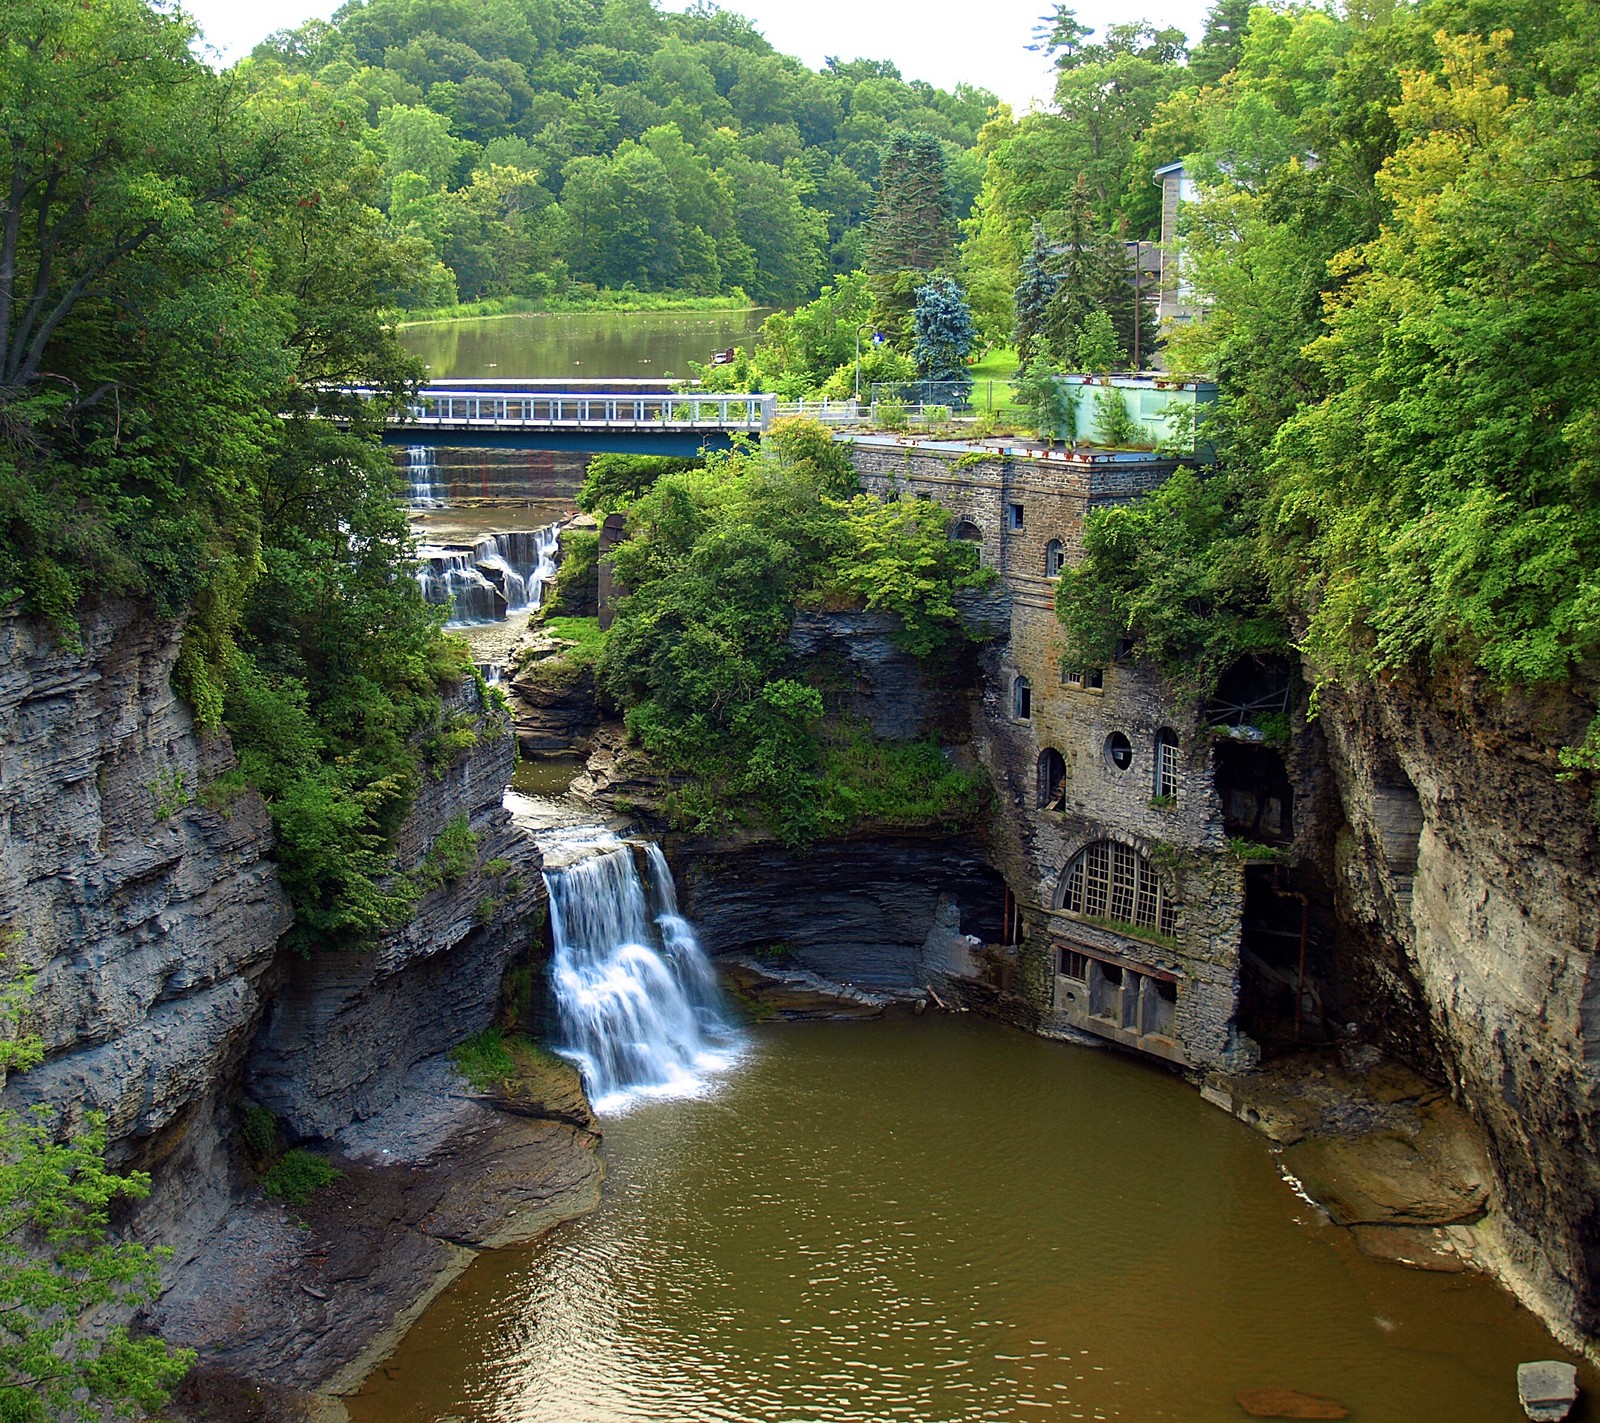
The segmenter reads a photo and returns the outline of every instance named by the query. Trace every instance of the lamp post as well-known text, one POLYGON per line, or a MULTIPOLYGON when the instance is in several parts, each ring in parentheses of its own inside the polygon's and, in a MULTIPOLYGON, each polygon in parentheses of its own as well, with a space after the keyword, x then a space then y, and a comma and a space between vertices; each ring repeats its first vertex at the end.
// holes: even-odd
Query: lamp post
MULTIPOLYGON (((861 333, 864 327, 859 324, 855 331, 855 364, 854 403, 859 407, 861 396, 861 333)), ((881 345, 884 338, 880 332, 873 331, 873 344, 881 345)))

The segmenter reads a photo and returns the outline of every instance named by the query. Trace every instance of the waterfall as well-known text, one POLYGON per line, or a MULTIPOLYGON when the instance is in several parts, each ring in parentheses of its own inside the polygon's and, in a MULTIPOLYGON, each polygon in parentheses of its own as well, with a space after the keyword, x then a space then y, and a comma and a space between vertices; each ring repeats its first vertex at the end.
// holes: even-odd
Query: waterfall
POLYGON ((540 607, 544 587, 556 574, 554 558, 560 526, 553 524, 538 529, 491 534, 468 546, 423 545, 417 548, 419 586, 425 602, 451 606, 448 628, 495 622, 540 607))
POLYGON ((411 446, 407 451, 410 492, 407 502, 413 507, 424 508, 441 507, 444 501, 439 497, 435 485, 437 469, 432 450, 426 446, 411 446))
POLYGON ((597 1111, 616 1112, 638 1097, 691 1095, 702 1090, 707 1075, 732 1063, 734 1030, 726 1019, 714 972, 689 923, 679 914, 671 874, 657 845, 643 846, 649 884, 641 877, 634 847, 596 826, 568 832, 564 846, 548 846, 546 872, 554 945, 552 977, 562 1028, 562 1052, 578 1063, 597 1111), (573 857, 559 863, 561 849, 573 857))

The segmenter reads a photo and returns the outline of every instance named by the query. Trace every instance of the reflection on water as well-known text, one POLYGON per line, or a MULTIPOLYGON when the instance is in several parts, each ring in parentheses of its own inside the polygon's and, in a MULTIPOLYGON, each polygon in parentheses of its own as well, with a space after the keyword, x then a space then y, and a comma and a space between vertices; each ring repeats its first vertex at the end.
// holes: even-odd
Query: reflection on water
POLYGON ((708 1099, 646 1104, 606 1128, 610 1178, 602 1208, 534 1249, 488 1254, 431 1308, 391 1362, 349 1403, 356 1423, 548 1423, 849 1420, 1088 1419, 1237 1423, 1236 1390, 1274 1385, 1333 1395, 1368 1423, 1513 1423, 1516 1362, 1561 1353, 1535 1321, 1482 1278, 1415 1273, 1369 1261, 1281 1182, 1265 1143, 1166 1074, 1120 1055, 1048 1043, 971 1019, 931 1018, 872 1024, 795 1024, 756 1029, 747 1062, 708 1099))
POLYGON ((404 327, 397 333, 406 349, 427 363, 429 379, 521 379, 541 376, 574 380, 618 378, 639 379, 690 378, 689 362, 707 363, 715 350, 737 344, 750 345, 770 308, 698 312, 529 314, 490 318, 459 319, 404 327))

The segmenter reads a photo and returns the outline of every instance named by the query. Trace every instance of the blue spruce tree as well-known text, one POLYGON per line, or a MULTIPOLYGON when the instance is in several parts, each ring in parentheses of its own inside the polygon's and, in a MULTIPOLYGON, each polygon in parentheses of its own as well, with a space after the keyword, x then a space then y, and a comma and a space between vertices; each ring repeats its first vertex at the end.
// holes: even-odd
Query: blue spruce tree
POLYGON ((917 289, 915 295, 913 360, 924 387, 924 399, 957 406, 966 404, 971 381, 965 361, 979 338, 963 288, 951 279, 937 278, 917 289), (928 391, 927 387, 934 383, 957 386, 957 390, 928 391))

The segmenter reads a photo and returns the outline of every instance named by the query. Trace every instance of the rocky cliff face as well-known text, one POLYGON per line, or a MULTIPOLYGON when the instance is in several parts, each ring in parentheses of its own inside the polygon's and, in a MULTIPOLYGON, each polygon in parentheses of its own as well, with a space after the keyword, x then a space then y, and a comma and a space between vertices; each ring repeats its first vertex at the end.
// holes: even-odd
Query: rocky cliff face
POLYGON ((516 744, 505 716, 481 706, 475 686, 465 684, 457 708, 479 717, 478 745, 426 779, 397 842, 397 867, 427 886, 411 918, 370 952, 325 953, 292 960, 252 1052, 246 1078, 250 1095, 280 1118, 293 1136, 324 1139, 395 1104, 414 1066, 445 1051, 490 1021, 506 966, 543 918, 544 893, 536 848, 501 805, 516 760, 516 744), (471 840, 462 872, 440 879, 440 844, 466 836, 471 840))
POLYGON ((6 1085, 8 1103, 48 1102, 70 1126, 92 1110, 107 1120, 113 1161, 167 1165, 145 1218, 190 1221, 199 1229, 225 1205, 226 1171, 212 1170, 219 1150, 209 1108, 219 1084, 237 1067, 259 1014, 262 981, 292 914, 268 857, 272 832, 265 808, 254 795, 215 796, 215 779, 236 764, 226 738, 202 736, 168 685, 182 630, 134 602, 110 602, 84 611, 81 648, 64 647, 35 622, 9 617, 0 626, 0 922, 13 937, 12 954, 37 977, 25 1028, 42 1036, 49 1054, 44 1064, 6 1085))
POLYGON ((1334 805, 1322 829, 1337 926, 1337 955, 1366 1035, 1446 1081, 1487 1131, 1504 1211, 1508 1281, 1549 1319, 1572 1321, 1591 1338, 1600 1330, 1600 1152, 1600 846, 1584 787, 1558 781, 1557 749, 1581 736, 1592 709, 1561 695, 1502 696, 1475 679, 1424 684, 1405 678, 1325 695, 1321 721, 1327 741, 1334 805))

